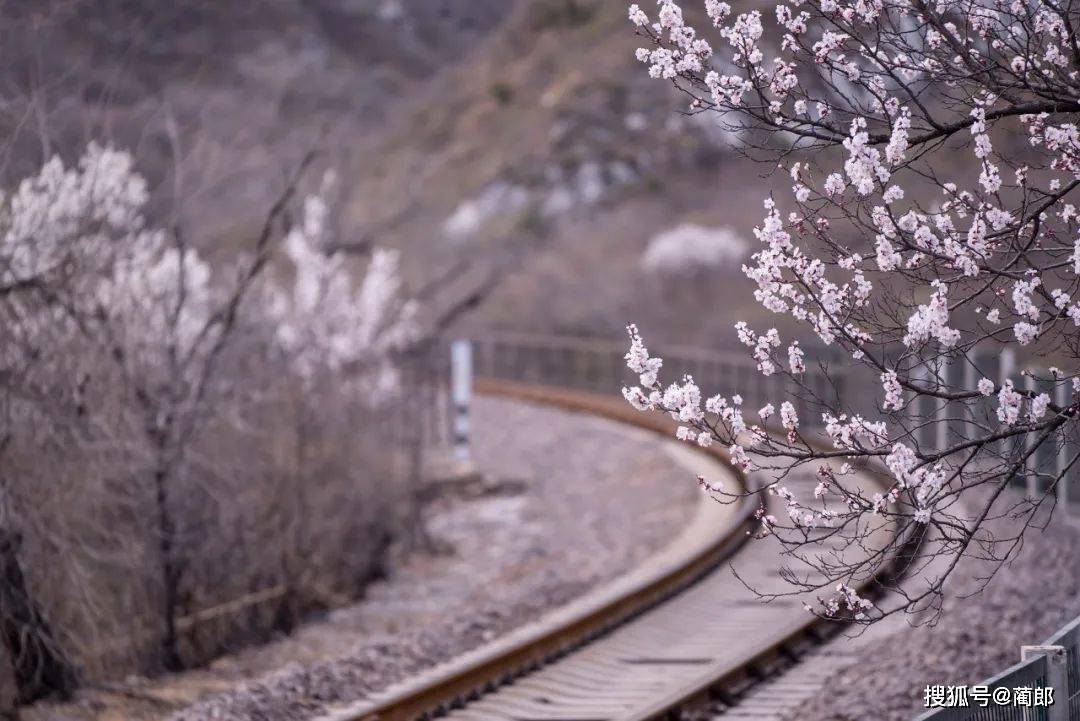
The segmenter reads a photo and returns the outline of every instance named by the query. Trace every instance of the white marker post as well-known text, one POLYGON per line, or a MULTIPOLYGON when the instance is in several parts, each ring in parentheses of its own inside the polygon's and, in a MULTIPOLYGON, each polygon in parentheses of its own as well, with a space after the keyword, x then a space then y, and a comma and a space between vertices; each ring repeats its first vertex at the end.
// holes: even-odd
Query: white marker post
POLYGON ((469 407, 472 391, 472 346, 470 341, 462 339, 451 342, 451 395, 453 406, 453 439, 455 455, 460 461, 470 461, 469 420, 469 407))

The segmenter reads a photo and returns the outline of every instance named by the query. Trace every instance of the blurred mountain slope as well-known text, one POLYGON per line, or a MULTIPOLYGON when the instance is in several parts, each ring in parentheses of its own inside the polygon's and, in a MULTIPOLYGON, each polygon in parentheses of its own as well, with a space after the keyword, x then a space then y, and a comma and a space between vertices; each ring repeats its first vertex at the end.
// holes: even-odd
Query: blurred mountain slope
POLYGON ((199 235, 210 237, 238 230, 273 195, 272 187, 306 150, 322 150, 325 164, 340 165, 355 139, 388 122, 396 105, 448 65, 459 61, 514 8, 514 0, 194 0, 180 4, 143 0, 16 0, 0 5, 0 38, 7 62, 0 74, 0 125, 5 131, 2 171, 9 181, 23 176, 54 152, 73 159, 89 139, 106 139, 135 151, 142 172, 161 185, 176 158, 169 127, 182 133, 187 216, 199 235))
POLYGON ((340 244, 365 249, 377 243, 404 248, 410 281, 416 289, 438 281, 431 305, 453 304, 494 277, 503 279, 494 298, 469 317, 472 325, 612 335, 633 319, 687 342, 732 337, 729 318, 757 311, 738 265, 677 277, 643 273, 640 258, 650 238, 683 222, 730 227, 746 238, 761 215, 760 200, 773 182, 731 148, 731 138, 707 116, 684 115, 685 99, 666 83, 650 79, 632 54, 639 45, 622 4, 608 0, 266 0, 254 2, 199 0, 178 4, 131 0, 15 0, 0 8, 0 38, 10 62, 0 77, 0 121, 12 139, 2 167, 11 178, 56 150, 68 156, 87 139, 103 136, 135 150, 142 168, 160 187, 169 188, 167 169, 180 151, 185 174, 181 212, 197 242, 216 250, 243 236, 290 166, 308 149, 320 150, 322 164, 340 170, 347 211, 340 244), (171 126, 190 132, 180 145, 168 134, 171 126), (724 312, 707 317, 699 309, 722 306, 724 312))
POLYGON ((463 273, 475 272, 483 258, 501 253, 523 258, 476 319, 478 325, 579 333, 617 334, 628 319, 676 325, 670 335, 687 340, 734 336, 726 317, 685 322, 685 304, 722 303, 735 313, 755 305, 737 264, 714 273, 661 279, 643 273, 639 263, 650 237, 685 220, 732 227, 746 237, 761 216, 760 201, 771 181, 756 179, 760 170, 730 147, 730 137, 709 117, 684 115, 685 100, 669 84, 650 79, 633 55, 639 44, 621 3, 580 0, 534 0, 520 3, 477 50, 422 89, 396 121, 370 137, 350 205, 350 216, 374 241, 400 245, 431 274, 449 268, 462 253, 477 260, 463 273), (668 312, 658 312, 658 300, 673 303, 668 312))

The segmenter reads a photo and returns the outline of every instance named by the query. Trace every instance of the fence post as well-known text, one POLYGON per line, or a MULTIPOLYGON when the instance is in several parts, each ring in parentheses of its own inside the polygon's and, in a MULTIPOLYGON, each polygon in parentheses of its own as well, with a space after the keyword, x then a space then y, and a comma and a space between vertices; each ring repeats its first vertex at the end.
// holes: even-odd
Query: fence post
POLYGON ((472 346, 470 340, 456 340, 451 343, 451 368, 453 411, 454 417, 453 430, 453 439, 455 454, 460 461, 470 460, 469 421, 469 405, 471 397, 472 383, 472 346))
MULTIPOLYGON (((1047 721, 1069 721, 1069 694, 1067 668, 1067 652, 1064 646, 1056 645, 1021 646, 1021 655, 1023 662, 1040 655, 1046 657, 1047 678, 1046 682, 1048 686, 1053 688, 1053 704, 1047 708, 1047 721)), ((1024 718, 1036 719, 1032 710, 1024 718)))
MULTIPOLYGON (((1030 454, 1024 464, 1023 471, 1025 478, 1025 492, 1029 498, 1035 499, 1039 494, 1038 481, 1039 467, 1038 450, 1032 451, 1033 443, 1032 434, 1028 433, 1024 437, 1024 441, 1021 453, 1030 454)), ((1024 378, 1024 389, 1037 395, 1037 388, 1033 372, 1024 378)))

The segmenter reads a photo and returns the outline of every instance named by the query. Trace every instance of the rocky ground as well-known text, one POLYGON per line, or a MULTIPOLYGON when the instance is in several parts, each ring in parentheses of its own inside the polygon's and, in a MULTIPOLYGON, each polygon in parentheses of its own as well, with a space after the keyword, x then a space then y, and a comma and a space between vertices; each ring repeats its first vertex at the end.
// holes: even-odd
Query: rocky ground
POLYGON ((924 711, 923 695, 926 684, 974 685, 1020 660, 1020 646, 1037 644, 1080 613, 1077 572, 1080 567, 1080 526, 1075 518, 1065 518, 1059 508, 1058 515, 1046 530, 1031 529, 1017 558, 1000 570, 983 592, 970 598, 962 597, 980 586, 985 566, 968 566, 951 592, 943 614, 936 626, 908 627, 865 646, 850 665, 840 668, 813 701, 787 717, 801 721, 851 721, 869 719, 884 721, 908 721, 924 711))
POLYGON ((333 612, 284 639, 217 660, 210 668, 153 680, 132 679, 109 692, 99 689, 84 694, 75 705, 37 707, 24 714, 26 719, 172 719, 180 721, 211 719, 301 719, 336 701, 356 699, 420 669, 488 641, 628 569, 671 539, 694 511, 697 486, 661 447, 660 438, 599 419, 510 401, 478 398, 474 414, 475 459, 488 482, 481 487, 441 494, 428 508, 427 525, 440 553, 414 555, 394 570, 390 578, 371 587, 364 601, 333 612))

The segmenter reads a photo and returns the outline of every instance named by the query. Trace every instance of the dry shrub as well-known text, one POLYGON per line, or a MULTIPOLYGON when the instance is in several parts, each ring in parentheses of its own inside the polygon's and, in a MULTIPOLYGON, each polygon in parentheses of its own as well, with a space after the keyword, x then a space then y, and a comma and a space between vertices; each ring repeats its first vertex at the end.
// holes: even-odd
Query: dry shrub
MULTIPOLYGON (((413 434, 406 433, 417 405, 401 394, 374 404, 350 378, 328 372, 302 382, 270 341, 265 328, 245 327, 226 353, 209 393, 207 418, 196 427, 170 481, 169 492, 180 569, 178 619, 183 664, 196 665, 239 646, 290 630, 308 614, 356 599, 369 581, 382 573, 389 544, 412 517, 413 434)), ((37 605, 58 651, 90 681, 160 671, 164 606, 153 481, 154 453, 148 442, 140 407, 120 373, 88 343, 71 342, 66 352, 30 368, 4 395, 5 450, 0 456, 0 472, 7 500, 4 523, 17 540, 15 552, 25 578, 27 595, 37 605)))

